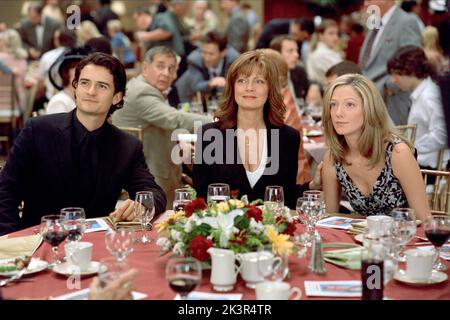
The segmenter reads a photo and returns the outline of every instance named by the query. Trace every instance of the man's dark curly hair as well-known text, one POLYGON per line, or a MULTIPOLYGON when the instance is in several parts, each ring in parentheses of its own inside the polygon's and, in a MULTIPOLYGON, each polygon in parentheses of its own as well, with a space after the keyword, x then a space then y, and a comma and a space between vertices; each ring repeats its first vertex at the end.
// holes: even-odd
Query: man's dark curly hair
MULTIPOLYGON (((73 88, 77 88, 78 83, 81 72, 84 67, 88 65, 93 65, 100 66, 104 67, 109 70, 113 77, 114 81, 114 94, 121 92, 125 95, 127 78, 124 65, 116 58, 110 55, 104 53, 96 52, 91 54, 79 62, 76 68, 75 73, 75 77, 72 83, 73 88)), ((111 106, 108 116, 117 110, 123 107, 123 97, 120 102, 116 104, 111 106)))
POLYGON ((390 74, 394 73, 399 75, 408 76, 414 76, 420 79, 424 79, 428 77, 428 76, 433 77, 435 76, 435 72, 434 68, 427 58, 422 48, 416 46, 408 45, 410 46, 405 46, 398 49, 388 62, 387 67, 388 71, 390 74))

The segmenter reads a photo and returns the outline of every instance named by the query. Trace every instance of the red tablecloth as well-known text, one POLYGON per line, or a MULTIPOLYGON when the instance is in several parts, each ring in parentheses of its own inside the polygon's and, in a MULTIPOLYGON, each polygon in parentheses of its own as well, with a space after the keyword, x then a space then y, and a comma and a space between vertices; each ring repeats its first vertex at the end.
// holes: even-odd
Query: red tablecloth
MULTIPOLYGON (((150 244, 137 244, 134 251, 128 258, 129 264, 140 271, 135 282, 137 286, 136 290, 147 294, 149 299, 173 299, 175 294, 169 287, 165 277, 165 264, 169 255, 160 256, 155 241, 150 244)), ((67 285, 67 278, 48 270, 30 276, 33 282, 17 282, 1 288, 4 298, 44 298, 72 292, 67 285)), ((360 280, 360 272, 356 270, 350 270, 341 268, 332 264, 326 263, 326 275, 315 275, 308 271, 308 258, 299 258, 292 256, 290 260, 290 277, 287 281, 293 286, 299 287, 303 291, 302 299, 321 299, 314 297, 306 297, 304 290, 304 280, 360 280)), ((448 280, 440 284, 423 287, 414 287, 392 280, 385 288, 385 296, 394 299, 428 299, 437 300, 450 299, 450 281, 448 280)), ((83 241, 94 242, 93 260, 97 261, 102 258, 110 256, 104 244, 104 232, 84 234, 83 241)), ((324 242, 354 242, 353 236, 341 230, 319 228, 324 242)), ((255 299, 254 290, 247 288, 243 280, 239 277, 233 293, 243 293, 243 299, 255 299)), ((51 257, 51 250, 49 244, 43 243, 36 252, 34 256, 49 261, 51 257)), ((202 282, 197 291, 214 292, 209 281, 210 271, 206 270, 202 282)), ((8 235, 11 237, 31 235, 33 227, 8 235)), ((74 290, 87 288, 93 277, 81 278, 80 288, 74 290)), ((304 231, 304 225, 299 225, 297 231, 304 231)), ((419 227, 418 234, 423 236, 423 230, 419 227)), ((152 231, 152 237, 156 238, 156 231, 152 231)), ((446 265, 450 267, 450 263, 446 260, 446 265)), ((399 266, 404 269, 404 263, 399 266)))

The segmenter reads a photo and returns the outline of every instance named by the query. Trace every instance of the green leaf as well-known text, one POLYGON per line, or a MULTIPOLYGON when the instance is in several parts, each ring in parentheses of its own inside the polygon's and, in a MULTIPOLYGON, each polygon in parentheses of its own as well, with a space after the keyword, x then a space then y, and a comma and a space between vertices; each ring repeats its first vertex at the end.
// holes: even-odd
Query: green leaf
POLYGON ((248 229, 249 227, 249 221, 245 215, 245 214, 240 216, 236 216, 234 220, 234 224, 237 228, 241 230, 248 229))

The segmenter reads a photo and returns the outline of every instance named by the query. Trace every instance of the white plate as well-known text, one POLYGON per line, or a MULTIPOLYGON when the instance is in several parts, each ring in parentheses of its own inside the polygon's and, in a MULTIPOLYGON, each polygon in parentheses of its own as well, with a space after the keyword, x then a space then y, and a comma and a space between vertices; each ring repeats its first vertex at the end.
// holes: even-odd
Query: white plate
POLYGON ((71 276, 77 274, 81 275, 82 276, 92 275, 98 273, 100 263, 95 261, 91 261, 91 265, 87 269, 81 270, 75 266, 67 263, 68 262, 60 263, 53 267, 53 271, 58 274, 66 276, 71 276))
POLYGON ((412 285, 417 286, 423 286, 437 284, 446 281, 448 278, 447 274, 437 271, 433 270, 432 273, 431 278, 427 280, 416 280, 408 278, 406 274, 405 270, 400 269, 394 276, 394 279, 401 282, 412 285))
MULTIPOLYGON (((27 269, 24 274, 25 275, 33 274, 44 270, 47 268, 48 264, 45 260, 36 259, 33 263, 32 268, 27 268, 27 269)), ((13 271, 4 272, 0 272, 0 276, 10 277, 20 272, 20 270, 11 270, 13 271)), ((14 259, 9 259, 11 262, 10 264, 14 262, 14 259)))

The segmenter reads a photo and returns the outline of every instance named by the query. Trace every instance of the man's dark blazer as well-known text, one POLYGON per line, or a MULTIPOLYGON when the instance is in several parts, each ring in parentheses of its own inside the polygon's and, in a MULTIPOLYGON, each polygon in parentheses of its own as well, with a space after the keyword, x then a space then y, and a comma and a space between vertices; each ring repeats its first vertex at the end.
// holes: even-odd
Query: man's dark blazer
MULTIPOLYGON (((299 144, 300 140, 298 131, 286 125, 279 127, 266 124, 267 132, 268 159, 271 159, 272 163, 266 165, 266 174, 269 166, 274 164, 278 154, 278 168, 275 173, 271 175, 263 174, 252 189, 247 177, 246 172, 239 155, 236 135, 232 134, 234 149, 227 149, 226 136, 226 131, 219 129, 219 123, 215 122, 203 126, 197 134, 198 138, 196 145, 196 149, 195 160, 193 168, 193 179, 194 187, 197 192, 197 196, 206 198, 208 185, 212 183, 228 183, 231 191, 239 189, 239 197, 247 194, 249 201, 260 199, 264 200, 264 195, 266 186, 275 185, 283 186, 285 199, 285 204, 291 208, 295 209, 297 197, 305 186, 300 187, 296 185, 296 179, 297 173, 299 144), (206 131, 211 128, 220 130, 222 138, 222 148, 216 150, 223 153, 224 162, 226 162, 227 156, 234 150, 234 154, 231 155, 233 164, 219 163, 208 164, 205 156, 209 156, 210 144, 213 142, 205 138, 206 131), (279 140, 273 142, 270 132, 275 129, 279 129, 279 140)), ((234 133, 236 128, 231 129, 234 133)))
POLYGON ((54 35, 55 31, 61 27, 61 24, 57 21, 48 17, 45 17, 44 22, 44 30, 42 42, 42 46, 38 47, 37 39, 36 34, 35 28, 29 20, 25 20, 21 25, 18 30, 23 42, 24 47, 27 49, 32 48, 41 51, 41 55, 48 51, 54 48, 54 35))
MULTIPOLYGON (((63 207, 78 206, 77 186, 72 183, 73 161, 71 142, 72 138, 73 117, 76 109, 69 113, 62 113, 32 118, 27 122, 24 128, 15 141, 14 146, 0 175, 0 235, 31 226, 39 224, 41 216, 49 214, 58 214, 63 207), (23 216, 19 218, 18 206, 24 201, 23 216)), ((127 190, 132 200, 136 192, 145 190, 153 191, 155 204, 156 214, 164 212, 166 204, 166 198, 162 189, 157 185, 146 164, 142 149, 142 143, 136 138, 120 130, 107 122, 101 134, 101 143, 97 144, 99 161, 97 184, 92 200, 84 209, 88 218, 105 216, 114 211, 115 206, 122 189, 127 190)))
POLYGON ((269 48, 270 43, 273 38, 279 35, 290 34, 290 26, 292 19, 273 19, 266 23, 256 44, 256 49, 265 48, 269 48))

